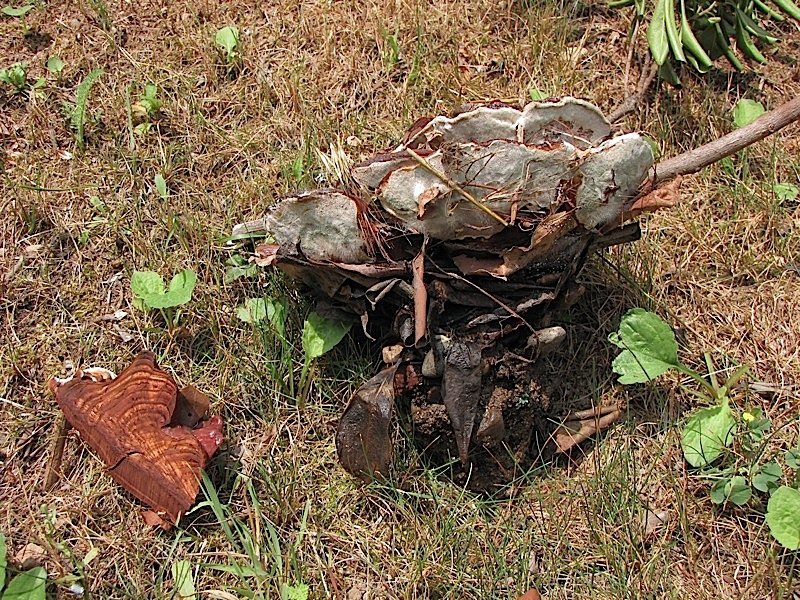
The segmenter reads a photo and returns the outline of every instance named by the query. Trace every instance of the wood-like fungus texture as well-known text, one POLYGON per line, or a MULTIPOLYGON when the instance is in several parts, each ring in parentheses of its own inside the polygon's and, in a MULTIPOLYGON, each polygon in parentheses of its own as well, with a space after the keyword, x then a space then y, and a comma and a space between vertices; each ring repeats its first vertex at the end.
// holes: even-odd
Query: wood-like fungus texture
MULTIPOLYGON (((534 362, 563 339, 563 329, 550 327, 553 313, 574 303, 583 291, 575 279, 592 250, 638 239, 638 224, 624 222, 644 211, 668 205, 670 199, 646 195, 651 189, 643 189, 654 160, 648 143, 636 133, 612 137, 609 123, 595 106, 571 97, 531 103, 521 109, 496 102, 452 116, 418 120, 397 148, 377 154, 351 169, 352 185, 344 190, 313 190, 280 200, 264 219, 236 226, 234 234, 266 233, 271 239, 256 248, 256 264, 279 268, 317 294, 317 311, 362 323, 366 336, 403 349, 396 355, 394 401, 411 412, 415 440, 428 453, 447 463, 457 455, 465 473, 490 469, 510 476, 526 456, 540 456, 546 439, 556 452, 568 446, 540 415, 548 405, 546 394, 534 379, 534 362)), ((355 395, 344 414, 336 441, 345 467, 352 472, 385 471, 388 454, 386 406, 391 394, 378 393, 374 379, 355 395)))
POLYGON ((176 383, 168 374, 159 368, 152 353, 143 351, 117 378, 95 381, 80 374, 64 383, 52 382, 57 402, 63 411, 67 420, 105 463, 112 478, 132 494, 170 521, 175 522, 196 500, 201 470, 222 442, 222 420, 217 416, 204 422, 200 420, 208 407, 207 400, 193 388, 187 388, 179 395, 176 383))

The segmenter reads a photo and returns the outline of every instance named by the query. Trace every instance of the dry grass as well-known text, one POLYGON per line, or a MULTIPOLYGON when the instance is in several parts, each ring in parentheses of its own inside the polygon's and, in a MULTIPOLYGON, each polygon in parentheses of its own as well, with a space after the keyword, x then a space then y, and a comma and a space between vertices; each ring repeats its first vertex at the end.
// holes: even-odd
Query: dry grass
MULTIPOLYGON (((514 500, 487 500, 466 493, 418 465, 399 475, 395 486, 360 486, 337 466, 332 435, 342 402, 372 368, 369 355, 351 344, 327 361, 306 410, 300 413, 267 376, 274 345, 235 319, 232 309, 245 298, 282 285, 266 278, 223 284, 226 254, 221 240, 233 223, 255 217, 287 190, 329 181, 315 150, 341 146, 353 159, 396 141, 416 116, 450 110, 467 101, 525 98, 530 88, 585 97, 609 109, 623 96, 626 23, 604 9, 571 2, 290 2, 265 3, 260 10, 227 3, 85 1, 39 5, 22 20, 0 17, 0 67, 25 60, 31 79, 47 75, 44 97, 0 96, 0 199, 2 344, 0 352, 0 528, 10 540, 12 557, 29 542, 44 547, 55 594, 66 597, 69 575, 76 575, 94 598, 173 598, 171 563, 185 557, 194 564, 200 598, 279 597, 281 584, 308 583, 313 598, 513 598, 534 584, 550 598, 788 598, 798 586, 797 555, 781 551, 754 510, 713 507, 701 482, 687 472, 677 444, 677 425, 692 401, 671 378, 647 389, 620 390, 613 384, 606 336, 626 309, 639 304, 660 310, 681 330, 686 361, 697 365, 703 349, 725 357, 723 365, 750 364, 755 378, 782 386, 772 399, 753 397, 781 428, 797 432, 800 330, 796 313, 800 295, 800 209, 796 203, 777 204, 770 190, 774 180, 798 182, 798 126, 687 182, 681 207, 645 219, 643 241, 597 261, 585 275, 589 293, 569 316, 571 346, 551 364, 554 377, 570 377, 559 403, 567 407, 625 398, 630 416, 581 460, 521 476, 514 500), (62 482, 50 494, 40 491, 57 409, 44 384, 63 371, 64 360, 118 369, 142 348, 151 348, 180 382, 192 382, 212 396, 234 446, 210 471, 228 515, 244 525, 229 537, 208 505, 186 518, 178 532, 156 533, 142 525, 135 502, 104 475, 102 465, 74 435, 68 441, 62 482), (153 269, 167 275, 187 266, 196 270, 201 282, 183 320, 187 331, 176 336, 130 305, 129 276, 134 269, 153 269), (78 152, 61 108, 94 66, 105 72, 91 93, 86 152, 78 152), (130 132, 127 114, 148 81, 157 84, 164 109, 147 136, 130 132), (231 23, 242 29, 243 65, 237 76, 230 76, 212 42, 216 29, 231 23), (667 526, 643 540, 641 518, 645 506, 671 513, 667 526), (221 573, 211 563, 264 564, 261 578, 221 573), (119 324, 134 336, 127 344, 100 317, 120 308, 131 314, 119 324), (61 78, 46 74, 44 63, 49 55, 61 56, 66 66, 61 78), (169 185, 169 200, 160 200, 152 180, 160 171, 169 185), (93 547, 100 552, 87 566, 82 560, 93 547), (402 52, 394 62, 391 35, 402 52)), ((649 132, 669 156, 728 130, 729 108, 743 94, 773 105, 800 93, 795 57, 800 56, 800 34, 786 24, 785 39, 768 70, 741 77, 714 76, 707 86, 689 78, 683 91, 666 89, 624 125, 649 132)))

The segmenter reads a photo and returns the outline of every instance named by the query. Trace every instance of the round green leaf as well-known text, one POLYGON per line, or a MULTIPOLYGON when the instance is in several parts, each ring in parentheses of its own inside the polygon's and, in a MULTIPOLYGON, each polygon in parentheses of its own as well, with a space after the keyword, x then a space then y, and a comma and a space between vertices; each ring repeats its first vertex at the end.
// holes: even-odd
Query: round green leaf
POLYGON ((58 74, 62 72, 64 68, 64 63, 58 56, 53 56, 48 59, 46 63, 46 67, 49 71, 53 73, 58 74))
POLYGON ((691 416, 682 433, 681 446, 687 462, 694 467, 703 467, 715 461, 722 453, 724 449, 731 444, 736 428, 736 421, 730 407, 727 404, 699 410, 691 416))
POLYGON ((782 545, 790 550, 800 550, 800 490, 781 485, 771 496, 767 506, 766 521, 774 538, 782 545))
POLYGON ((239 31, 237 27, 233 26, 226 26, 217 31, 215 38, 216 44, 224 49, 227 55, 232 55, 235 51, 239 43, 239 31))
POLYGON ((259 322, 267 317, 267 303, 265 299, 261 298, 250 298, 242 305, 238 307, 236 313, 238 318, 244 322, 254 324, 259 322))
POLYGON ((730 480, 728 479, 717 480, 713 485, 710 490, 710 495, 711 499, 714 504, 723 504, 727 499, 727 486, 730 480))
POLYGON ((165 288, 163 280, 159 274, 152 271, 135 271, 131 278, 131 291, 137 296, 144 299, 147 296, 157 294, 164 294, 165 288))
POLYGON ((162 305, 153 304, 153 308, 168 308, 184 304, 190 301, 197 280, 196 275, 192 270, 187 269, 175 275, 171 280, 168 291, 163 296, 162 305))
POLYGON ((139 308, 141 303, 148 308, 160 309, 169 308, 187 303, 190 299, 196 283, 196 276, 193 271, 187 269, 175 275, 170 282, 169 289, 165 291, 163 281, 159 275, 151 271, 135 272, 132 277, 131 282, 132 291, 141 302, 136 304, 139 308))
POLYGON ((10 6, 5 6, 1 9, 2 13, 8 16, 15 17, 22 17, 35 7, 32 5, 24 5, 18 8, 10 6))
POLYGON ((789 202, 797 199, 800 194, 800 189, 795 185, 788 183, 776 183, 773 187, 773 191, 777 200, 780 202, 789 202))
POLYGON ((551 96, 540 89, 533 87, 529 89, 529 94, 532 101, 540 101, 545 99, 551 96))
POLYGON ((759 102, 749 99, 741 99, 736 104, 733 111, 733 120, 736 127, 739 128, 743 127, 753 122, 765 112, 763 105, 759 102))
POLYGON ((623 384, 642 383, 649 381, 680 364, 677 357, 677 344, 672 329, 657 315, 640 308, 636 308, 629 311, 622 317, 618 332, 609 335, 609 341, 624 350, 612 363, 613 371, 620 375, 619 382, 623 384))
POLYGON ((327 319, 315 312, 311 312, 305 322, 302 337, 302 341, 306 362, 309 362, 323 355, 339 343, 351 327, 351 323, 327 319))
POLYGON ((735 476, 730 481, 726 487, 726 492, 727 500, 738 506, 744 506, 750 499, 752 495, 752 491, 745 478, 741 476, 735 476))
POLYGON ((2 600, 45 600, 47 571, 42 567, 36 567, 27 571, 20 573, 10 581, 2 597, 2 600))
POLYGON ((785 452, 784 458, 787 466, 794 470, 800 470, 800 449, 790 449, 785 452))
POLYGON ((770 492, 778 488, 778 484, 783 474, 780 466, 776 461, 771 461, 761 467, 760 471, 753 477, 752 482, 753 487, 758 490, 765 493, 770 492))

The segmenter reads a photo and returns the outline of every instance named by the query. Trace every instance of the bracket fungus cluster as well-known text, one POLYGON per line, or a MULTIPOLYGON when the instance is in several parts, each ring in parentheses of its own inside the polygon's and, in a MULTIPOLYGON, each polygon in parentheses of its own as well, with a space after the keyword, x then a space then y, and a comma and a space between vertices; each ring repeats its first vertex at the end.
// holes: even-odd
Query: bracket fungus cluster
MULTIPOLYGON (((356 391, 342 417, 335 440, 343 467, 360 477, 387 473, 392 458, 391 421, 398 406, 410 413, 416 441, 430 452, 457 457, 465 467, 488 455, 500 472, 507 472, 530 451, 533 438, 544 439, 527 416, 525 399, 540 393, 530 365, 564 338, 564 329, 550 326, 552 312, 573 303, 582 291, 575 278, 592 250, 639 238, 638 224, 627 222, 639 212, 669 203, 668 197, 649 203, 643 189, 654 160, 649 144, 637 133, 612 136, 610 124, 595 106, 572 96, 532 103, 520 109, 500 103, 478 106, 454 116, 419 119, 396 149, 380 153, 351 169, 352 183, 346 190, 319 189, 281 199, 263 219, 237 225, 233 234, 264 233, 269 239, 256 247, 256 264, 278 267, 317 295, 317 310, 342 319, 360 320, 365 334, 383 345, 386 368, 356 391)), ((573 427, 543 432, 556 451, 564 451, 620 414, 605 408, 566 419, 573 427)))
POLYGON ((202 421, 209 406, 208 398, 190 386, 179 391, 171 376, 159 368, 152 353, 143 351, 117 378, 107 370, 87 369, 66 380, 51 380, 50 386, 67 421, 100 457, 108 467, 108 472, 115 481, 150 507, 167 524, 175 522, 194 504, 198 492, 201 470, 223 442, 221 417, 215 416, 202 421))

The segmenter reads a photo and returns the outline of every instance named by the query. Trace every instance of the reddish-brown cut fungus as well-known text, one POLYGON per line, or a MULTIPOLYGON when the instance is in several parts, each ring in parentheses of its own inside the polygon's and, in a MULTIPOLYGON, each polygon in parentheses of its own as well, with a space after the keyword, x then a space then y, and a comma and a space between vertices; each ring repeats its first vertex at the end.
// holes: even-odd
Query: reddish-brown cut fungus
POLYGON ((185 388, 180 394, 172 377, 159 368, 152 353, 143 351, 117 378, 97 381, 80 374, 65 382, 51 381, 50 385, 67 420, 107 465, 109 473, 115 481, 166 519, 175 523, 194 502, 198 491, 201 471, 222 442, 222 420, 217 415, 204 422, 200 420, 208 406, 207 400, 193 388, 185 388))

